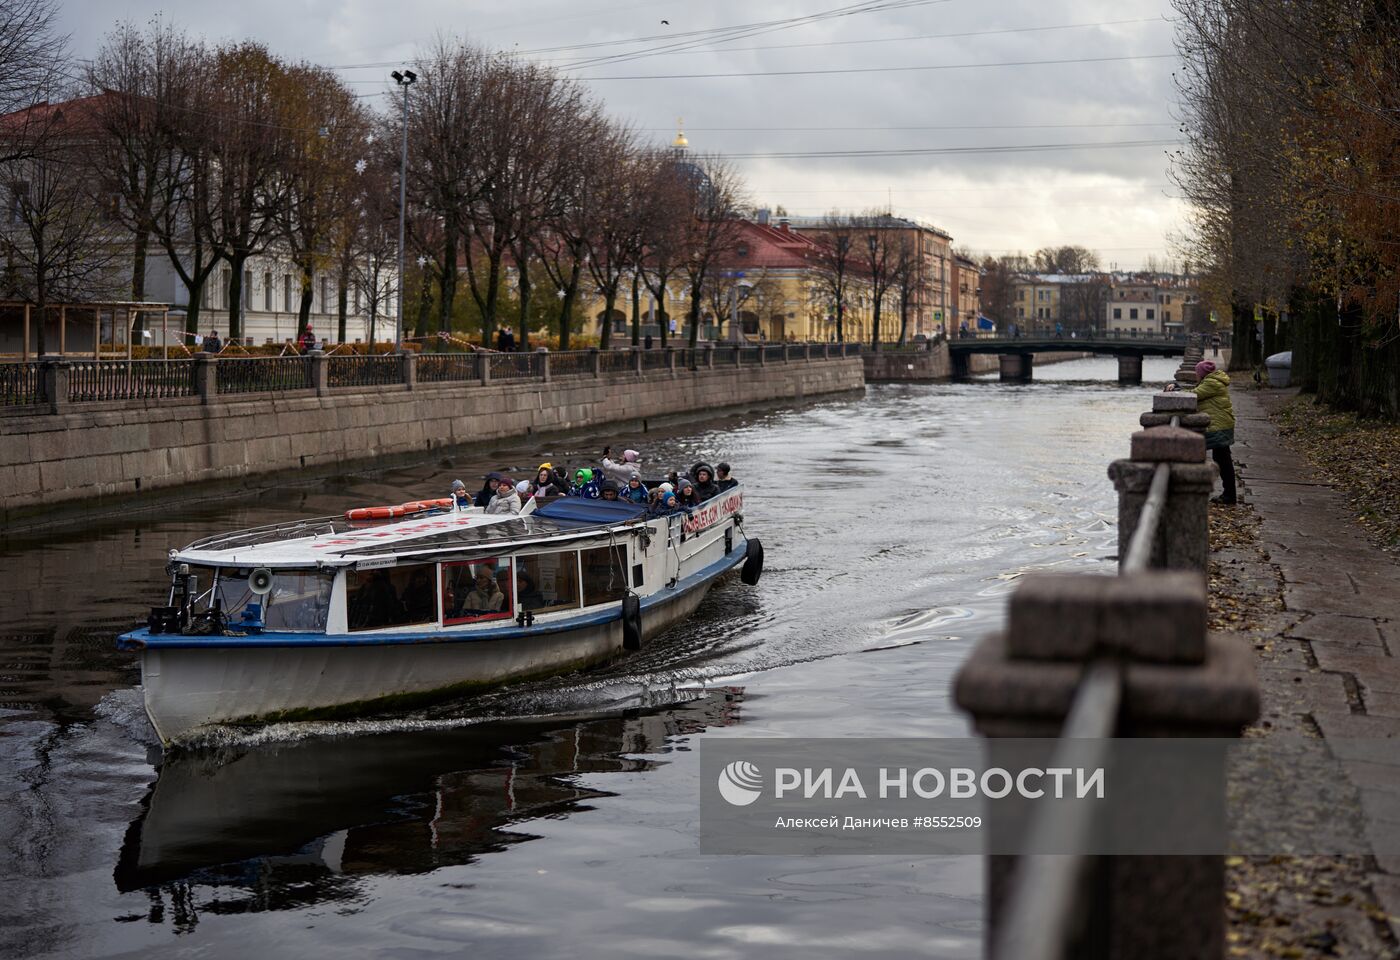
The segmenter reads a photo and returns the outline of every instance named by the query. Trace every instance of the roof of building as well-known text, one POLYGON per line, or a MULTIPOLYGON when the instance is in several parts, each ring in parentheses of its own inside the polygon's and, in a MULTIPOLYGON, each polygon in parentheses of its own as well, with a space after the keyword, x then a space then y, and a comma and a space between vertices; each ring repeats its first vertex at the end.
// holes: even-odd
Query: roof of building
POLYGON ((799 269, 810 266, 817 260, 821 245, 814 237, 789 229, 745 220, 740 222, 740 234, 737 245, 721 259, 721 266, 726 269, 799 269), (747 247, 747 255, 738 255, 739 246, 747 247))
POLYGON ((44 125, 63 123, 68 130, 81 131, 85 125, 98 123, 96 109, 98 105, 118 95, 109 90, 100 94, 54 103, 42 101, 25 108, 0 116, 0 134, 17 134, 36 129, 44 125))

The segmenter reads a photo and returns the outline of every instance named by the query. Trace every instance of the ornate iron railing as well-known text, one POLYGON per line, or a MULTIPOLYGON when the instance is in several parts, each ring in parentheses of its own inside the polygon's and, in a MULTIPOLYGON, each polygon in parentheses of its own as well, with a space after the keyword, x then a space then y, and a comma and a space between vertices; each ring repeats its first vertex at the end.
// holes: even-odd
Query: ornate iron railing
POLYGON ((326 357, 328 387, 335 388, 390 385, 403 383, 403 365, 400 357, 393 355, 347 355, 326 357))
POLYGON ((543 354, 532 352, 530 353, 503 353, 486 355, 492 380, 525 379, 543 376, 543 354))
POLYGON ((72 402, 185 397, 195 395, 194 362, 188 359, 174 360, 156 360, 78 361, 70 363, 68 374, 68 400, 72 402))
POLYGON ((311 370, 311 358, 303 356, 221 358, 214 364, 216 393, 227 394, 308 389, 314 388, 311 370))
POLYGON ((550 354, 549 359, 551 377, 582 375, 592 375, 593 370, 592 357, 590 351, 563 351, 550 354))
POLYGON ((416 360, 416 377, 419 382, 456 382, 477 380, 481 379, 481 358, 485 355, 474 353, 448 353, 444 354, 427 354, 419 355, 416 360))
POLYGON ((609 350, 599 352, 599 370, 602 374, 631 372, 634 370, 633 357, 630 351, 621 351, 609 350))

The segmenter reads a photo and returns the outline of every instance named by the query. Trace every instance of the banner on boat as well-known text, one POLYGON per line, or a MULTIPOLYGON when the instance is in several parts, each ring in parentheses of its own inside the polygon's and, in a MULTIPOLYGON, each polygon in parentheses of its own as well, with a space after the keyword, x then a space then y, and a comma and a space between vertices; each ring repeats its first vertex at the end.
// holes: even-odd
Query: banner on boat
POLYGON ((706 505, 692 512, 683 522, 682 531, 687 534, 698 533, 732 516, 742 508, 742 494, 737 492, 718 501, 706 505))

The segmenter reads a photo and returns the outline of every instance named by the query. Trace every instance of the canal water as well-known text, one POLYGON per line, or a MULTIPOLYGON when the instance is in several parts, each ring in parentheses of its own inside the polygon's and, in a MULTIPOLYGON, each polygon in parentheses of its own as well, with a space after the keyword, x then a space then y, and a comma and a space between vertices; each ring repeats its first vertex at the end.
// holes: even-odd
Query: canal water
MULTIPOLYGON (((725 736, 961 736, 968 726, 950 702, 950 678, 975 639, 998 625, 1007 592, 1028 569, 1104 569, 1115 550, 1115 502, 1106 464, 1124 454, 1147 391, 1117 386, 1111 357, 1039 366, 1034 384, 873 385, 856 395, 635 435, 577 435, 539 445, 516 444, 464 458, 92 522, 81 529, 0 541, 0 956, 109 957, 131 955, 408 957, 442 953, 550 957, 979 956, 982 920, 980 861, 969 857, 712 857, 697 853, 698 741, 725 736), (291 724, 225 737, 163 763, 140 708, 137 670, 112 644, 162 594, 165 550, 211 532, 445 493, 455 476, 475 485, 485 471, 594 457, 603 443, 641 448, 652 465, 728 460, 747 487, 746 526, 766 544, 767 568, 757 589, 732 580, 714 591, 692 619, 628 658, 585 674, 526 684, 416 712, 341 723, 291 724)), ((1177 361, 1147 361, 1146 376, 1167 381, 1177 361)))

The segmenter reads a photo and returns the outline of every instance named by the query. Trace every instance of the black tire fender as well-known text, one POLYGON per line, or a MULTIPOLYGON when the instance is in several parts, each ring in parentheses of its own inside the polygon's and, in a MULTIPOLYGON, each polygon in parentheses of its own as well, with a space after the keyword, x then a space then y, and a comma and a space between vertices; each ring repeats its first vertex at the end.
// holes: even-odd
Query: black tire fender
POLYGON ((762 573, 764 560, 764 551, 760 540, 755 538, 747 540, 746 554, 741 573, 741 578, 744 583, 751 586, 758 583, 762 573))
POLYGON ((636 651, 642 649, 642 621, 640 600, 635 594, 628 594, 622 601, 621 615, 623 634, 623 649, 631 651, 636 651))

